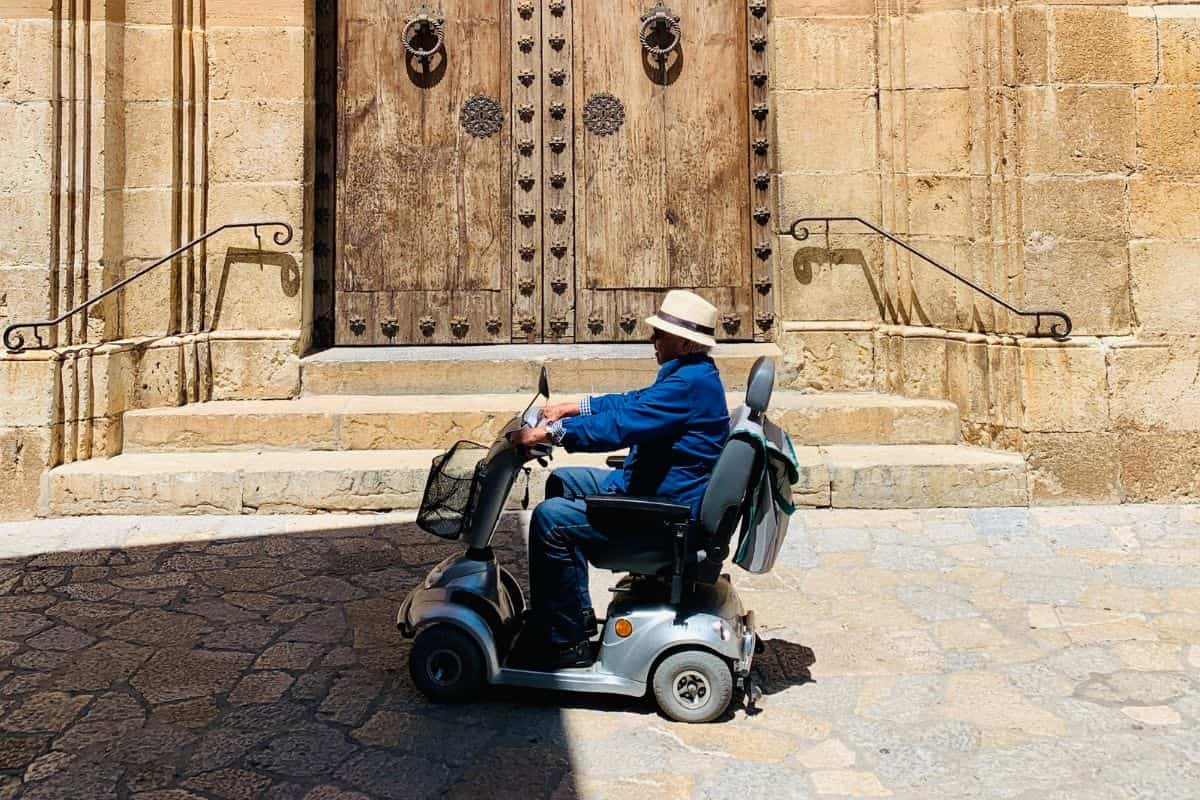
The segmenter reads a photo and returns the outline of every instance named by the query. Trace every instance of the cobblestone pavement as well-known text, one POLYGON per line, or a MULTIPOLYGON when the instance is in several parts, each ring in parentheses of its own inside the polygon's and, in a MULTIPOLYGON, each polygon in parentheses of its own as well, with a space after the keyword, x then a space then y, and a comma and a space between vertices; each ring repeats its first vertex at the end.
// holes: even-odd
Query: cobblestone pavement
MULTIPOLYGON (((502 692, 467 707, 434 707, 416 694, 406 673, 407 646, 391 624, 401 596, 442 556, 451 551, 396 517, 89 519, 0 525, 0 799, 132 797, 141 800, 480 797, 801 798, 832 796, 932 798, 1184 798, 1200 792, 1200 508, 1163 506, 1024 510, 801 513, 774 574, 734 576, 748 606, 756 609, 770 647, 758 663, 768 689, 760 712, 701 727, 668 723, 648 702, 502 692)), ((501 536, 510 564, 522 537, 510 530, 501 536)))

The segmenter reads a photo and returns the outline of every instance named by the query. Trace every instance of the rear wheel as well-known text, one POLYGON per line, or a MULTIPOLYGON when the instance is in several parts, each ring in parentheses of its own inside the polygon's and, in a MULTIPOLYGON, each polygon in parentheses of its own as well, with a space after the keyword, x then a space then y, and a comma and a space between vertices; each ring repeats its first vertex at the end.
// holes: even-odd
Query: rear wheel
POLYGON ((410 655, 410 674, 418 689, 427 696, 439 702, 464 702, 478 695, 485 682, 484 658, 480 648, 467 632, 448 624, 439 624, 425 629, 416 636, 410 655))
POLYGON ((652 681, 654 695, 660 709, 673 720, 690 723, 706 723, 718 718, 728 709, 733 696, 733 678, 728 662, 711 652, 699 650, 688 650, 672 654, 662 661, 655 671, 652 681))

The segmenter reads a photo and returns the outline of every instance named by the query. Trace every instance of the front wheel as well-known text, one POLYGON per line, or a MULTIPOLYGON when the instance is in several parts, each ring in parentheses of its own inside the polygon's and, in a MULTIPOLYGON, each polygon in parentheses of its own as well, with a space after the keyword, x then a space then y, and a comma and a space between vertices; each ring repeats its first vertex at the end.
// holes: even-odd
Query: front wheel
POLYGON ((425 629, 416 636, 410 655, 410 674, 417 688, 425 695, 438 702, 464 702, 478 695, 485 682, 484 658, 480 648, 466 632, 450 624, 438 624, 425 629))
POLYGON ((716 719, 726 711, 733 697, 733 678, 728 662, 713 653, 700 650, 688 650, 673 654, 662 661, 655 671, 652 682, 654 694, 659 707, 670 719, 690 723, 705 723, 716 719))

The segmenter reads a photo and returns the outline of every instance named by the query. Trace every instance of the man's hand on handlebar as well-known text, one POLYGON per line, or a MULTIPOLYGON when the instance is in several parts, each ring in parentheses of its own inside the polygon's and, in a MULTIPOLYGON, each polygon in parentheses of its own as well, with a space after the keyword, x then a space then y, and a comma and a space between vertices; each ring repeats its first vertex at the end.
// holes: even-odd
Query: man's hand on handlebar
POLYGON ((542 410, 542 415, 546 422, 554 422, 569 417, 578 416, 580 413, 579 403, 575 402, 567 402, 545 406, 542 410))
POLYGON ((513 431, 508 434, 509 441, 514 445, 519 447, 530 448, 550 443, 550 439, 549 434, 545 426, 541 426, 533 428, 523 428, 513 431))

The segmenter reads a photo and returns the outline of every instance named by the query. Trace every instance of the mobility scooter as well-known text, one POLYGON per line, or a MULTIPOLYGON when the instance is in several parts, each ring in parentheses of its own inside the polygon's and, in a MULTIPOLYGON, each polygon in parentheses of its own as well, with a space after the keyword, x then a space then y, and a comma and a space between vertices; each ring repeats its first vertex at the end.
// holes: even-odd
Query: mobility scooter
MULTIPOLYGON (((488 684, 642 697, 651 690, 661 711, 674 720, 695 723, 711 722, 727 711, 739 685, 750 708, 758 695, 749 671, 758 644, 753 612, 746 612, 728 574, 720 572, 747 506, 752 476, 761 470, 762 452, 746 440, 731 436, 719 457, 702 502, 699 521, 692 522, 690 507, 656 499, 606 495, 586 498, 589 520, 601 529, 626 532, 602 551, 585 554, 595 566, 628 574, 617 583, 598 638, 593 643, 595 658, 591 666, 546 672, 511 668, 505 662, 524 620, 525 602, 518 580, 499 564, 490 545, 516 479, 530 461, 546 462, 551 448, 522 449, 509 444, 508 432, 539 423, 536 395, 525 412, 509 422, 484 455, 460 444, 434 461, 418 521, 422 528, 441 537, 464 541, 466 552, 440 562, 402 604, 396 622, 404 637, 414 637, 409 668, 416 686, 431 699, 448 702, 468 700, 488 684)), ((745 405, 733 418, 764 419, 774 384, 774 363, 763 357, 751 370, 745 405)), ((543 367, 538 395, 549 399, 550 391, 543 367)))

